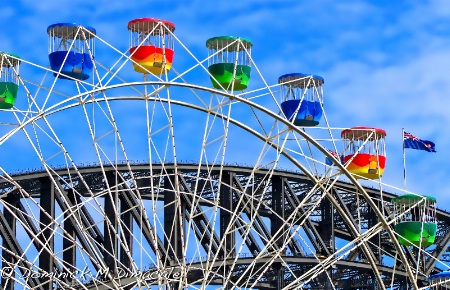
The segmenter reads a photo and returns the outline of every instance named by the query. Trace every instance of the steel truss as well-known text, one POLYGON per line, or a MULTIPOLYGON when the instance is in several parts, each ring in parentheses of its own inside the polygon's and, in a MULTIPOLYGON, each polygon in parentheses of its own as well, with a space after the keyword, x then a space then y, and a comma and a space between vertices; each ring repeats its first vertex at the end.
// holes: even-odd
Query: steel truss
MULTIPOLYGON (((16 274, 2 277, 2 289, 19 289, 19 282, 32 289, 105 289, 110 288, 131 289, 136 286, 167 285, 176 289, 184 285, 222 285, 227 288, 292 289, 300 286, 306 289, 377 289, 377 282, 362 250, 358 246, 348 250, 346 254, 336 255, 340 244, 352 244, 355 238, 334 204, 303 174, 276 170, 267 178, 269 171, 237 166, 226 166, 215 168, 197 164, 177 164, 177 168, 172 164, 134 164, 130 167, 124 165, 83 167, 76 170, 56 170, 50 177, 46 171, 15 175, 1 181, 2 209, 0 213, 2 269, 14 268, 16 274), (158 213, 162 225, 157 225, 151 208, 146 208, 147 201, 159 202, 164 209, 158 213), (155 258, 145 265, 134 257, 143 249, 153 252, 147 256, 155 258), (100 220, 88 201, 94 199, 100 204, 105 214, 100 220), (91 275, 90 279, 83 279, 80 264, 86 265, 91 275), (40 211, 36 214, 31 202, 38 202, 40 211), (29 257, 30 247, 37 253, 37 257, 29 257), (187 248, 193 241, 200 249, 187 248), (194 236, 186 237, 188 227, 194 236), (42 275, 27 275, 32 270, 42 275), (53 278, 42 273, 53 273, 53 278), (339 257, 328 263, 332 256, 339 257)), ((367 239, 367 244, 376 259, 378 269, 386 282, 400 289, 408 289, 408 279, 403 265, 391 257, 396 257, 396 250, 385 231, 380 229, 367 239)), ((342 209, 347 211, 363 234, 377 226, 377 217, 353 184, 337 181, 330 190, 342 209)), ((426 286, 426 276, 439 271, 436 261, 448 259, 450 214, 438 209, 438 231, 436 243, 419 262, 418 285, 426 286)), ((415 250, 404 248, 405 253, 411 264, 418 264, 415 250)), ((364 188, 373 200, 381 201, 380 190, 364 188)), ((388 203, 396 195, 383 191, 383 200, 388 203)))

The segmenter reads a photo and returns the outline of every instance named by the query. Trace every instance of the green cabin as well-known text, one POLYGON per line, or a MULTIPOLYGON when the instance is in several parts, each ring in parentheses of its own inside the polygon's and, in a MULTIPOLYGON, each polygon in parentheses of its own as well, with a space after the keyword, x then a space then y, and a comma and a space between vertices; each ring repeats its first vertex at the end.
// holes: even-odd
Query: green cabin
POLYGON ((238 91, 246 89, 249 83, 251 71, 251 66, 250 66, 252 42, 248 39, 231 36, 221 36, 208 39, 206 43, 209 52, 208 55, 208 68, 213 87, 219 89, 224 89, 230 91, 238 91))
POLYGON ((408 246, 414 245, 423 248, 427 247, 434 244, 437 230, 436 215, 436 198, 428 196, 423 196, 411 194, 406 194, 393 199, 392 198, 392 203, 394 206, 394 213, 397 220, 395 226, 395 230, 398 235, 398 239, 401 245, 408 246))
POLYGON ((19 85, 19 72, 20 58, 16 55, 8 53, 3 52, 0 53, 1 57, 0 68, 0 109, 8 109, 12 108, 15 104, 17 96, 19 85))

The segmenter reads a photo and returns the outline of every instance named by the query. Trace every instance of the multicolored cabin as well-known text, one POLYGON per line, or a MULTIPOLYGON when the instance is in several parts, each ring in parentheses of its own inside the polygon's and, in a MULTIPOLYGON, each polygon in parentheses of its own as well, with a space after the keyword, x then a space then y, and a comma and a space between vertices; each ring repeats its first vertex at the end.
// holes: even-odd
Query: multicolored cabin
POLYGON ((410 194, 406 194, 395 198, 391 201, 394 206, 394 215, 396 218, 395 230, 398 235, 399 244, 406 246, 411 246, 413 245, 424 248, 433 244, 435 240, 437 230, 436 211, 436 199, 433 197, 410 194))
POLYGON ((386 132, 381 129, 359 126, 344 130, 341 133, 341 138, 343 139, 344 145, 343 161, 348 171, 355 175, 356 178, 378 179, 383 175, 386 163, 385 142, 386 132))
POLYGON ((174 40, 173 33, 175 29, 175 25, 168 21, 151 18, 141 18, 130 21, 128 24, 128 29, 130 33, 130 57, 133 63, 134 70, 139 73, 160 75, 169 72, 172 66, 174 55, 174 40))
POLYGON ((429 275, 428 279, 430 283, 429 288, 429 290, 450 290, 450 271, 446 271, 430 276, 429 275))
POLYGON ((58 23, 48 26, 47 32, 49 36, 49 53, 50 66, 53 71, 55 76, 62 79, 81 80, 87 80, 91 75, 93 66, 94 52, 94 41, 96 33, 95 29, 90 27, 86 27, 73 23, 58 23))
POLYGON ((16 101, 19 85, 19 72, 20 58, 16 55, 2 52, 0 55, 1 56, 0 65, 0 109, 9 109, 13 107, 16 101))
POLYGON ((248 39, 231 36, 220 36, 211 38, 206 41, 206 46, 208 49, 208 68, 213 87, 217 89, 224 89, 230 91, 239 91, 247 88, 250 80, 251 69, 250 65, 252 42, 248 39))
POLYGON ((281 96, 282 100, 281 107, 284 116, 297 126, 314 126, 318 125, 322 116, 323 96, 323 88, 324 80, 321 76, 303 74, 301 73, 291 73, 279 77, 278 82, 281 86, 281 96))

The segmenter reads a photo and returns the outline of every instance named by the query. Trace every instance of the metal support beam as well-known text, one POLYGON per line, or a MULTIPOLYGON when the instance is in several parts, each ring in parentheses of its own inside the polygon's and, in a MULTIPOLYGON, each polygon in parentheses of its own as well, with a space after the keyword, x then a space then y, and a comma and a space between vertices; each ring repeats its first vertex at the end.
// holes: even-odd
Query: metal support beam
POLYGON ((164 231, 165 235, 164 239, 164 243, 166 251, 170 260, 176 261, 183 258, 183 250, 182 246, 183 244, 182 240, 185 235, 183 227, 185 212, 184 204, 180 197, 177 178, 174 171, 168 171, 164 179, 164 231))
MULTIPOLYGON (((369 240, 372 245, 370 245, 374 254, 375 260, 376 258, 377 263, 381 263, 381 254, 382 254, 380 250, 382 247, 381 242, 381 238, 380 233, 378 233, 375 235, 369 240), (373 245, 378 245, 376 246, 371 246, 373 245)), ((369 229, 373 227, 378 223, 378 219, 374 211, 371 207, 367 206, 367 211, 368 227, 369 229)), ((381 209, 381 204, 378 200, 377 204, 381 209)))
MULTIPOLYGON (((11 194, 4 198, 3 197, 5 207, 9 207, 11 211, 7 210, 4 210, 4 215, 5 221, 11 229, 11 233, 14 237, 16 234, 16 220, 13 214, 16 212, 17 205, 20 201, 19 197, 11 194)), ((10 269, 12 266, 14 269, 14 264, 16 260, 13 255, 8 252, 13 250, 9 246, 9 244, 5 238, 3 238, 2 245, 3 250, 1 255, 2 259, 2 269, 10 269)), ((13 279, 3 275, 1 275, 1 289, 8 290, 14 290, 14 283, 13 279)))
POLYGON ((120 261, 121 265, 127 269, 131 269, 132 264, 133 244, 133 217, 129 206, 127 202, 123 200, 123 196, 120 199, 120 218, 122 226, 121 228, 124 239, 120 246, 120 261))
MULTIPOLYGON (((124 270, 134 271, 132 266, 133 262, 133 216, 128 203, 124 200, 123 195, 119 196, 120 204, 120 215, 121 227, 122 235, 123 239, 120 244, 120 267, 124 270)), ((122 286, 123 290, 128 290, 132 289, 132 286, 122 286)))
POLYGON ((275 284, 275 289, 278 290, 284 289, 285 285, 284 277, 285 275, 285 267, 280 263, 274 263, 273 266, 272 266, 275 272, 276 279, 275 284))
MULTIPOLYGON (((272 210, 276 213, 271 215, 271 234, 275 244, 278 251, 283 247, 286 236, 286 223, 284 222, 285 214, 285 198, 284 181, 281 176, 273 176, 272 179, 272 210)), ((282 253, 284 254, 285 250, 283 248, 282 253)))
POLYGON ((232 173, 226 171, 222 173, 222 177, 220 189, 220 198, 219 202, 220 206, 220 237, 222 241, 222 246, 219 252, 219 256, 226 258, 227 257, 234 257, 236 249, 235 248, 235 225, 233 221, 233 189, 232 191, 233 178, 232 173))
POLYGON ((104 228, 104 239, 103 243, 104 249, 104 258, 105 264, 110 273, 115 274, 117 273, 117 267, 118 247, 117 249, 118 241, 117 237, 118 229, 118 218, 117 214, 118 208, 118 200, 117 177, 114 171, 107 171, 106 174, 108 188, 107 193, 104 197, 104 209, 105 213, 104 228))
MULTIPOLYGON (((63 247, 63 251, 64 273, 68 273, 68 277, 70 277, 70 273, 74 272, 76 269, 76 243, 73 241, 76 241, 76 233, 72 215, 69 210, 64 210, 64 222, 63 226, 64 228, 63 247)), ((66 206, 69 208, 74 205, 76 200, 74 191, 71 189, 67 191, 67 203, 71 203, 66 206)))
MULTIPOLYGON (((225 258, 234 258, 236 253, 236 238, 235 229, 236 225, 235 218, 233 218, 234 207, 233 202, 233 181, 234 177, 232 172, 224 171, 222 174, 220 190, 219 194, 220 216, 220 234, 222 245, 219 251, 219 256, 225 258)), ((223 284, 223 289, 228 290, 233 288, 233 286, 228 279, 224 279, 223 284)), ((230 268, 225 266, 224 272, 226 278, 229 274, 230 268)))
MULTIPOLYGON (((54 263, 55 263, 53 255, 54 251, 54 238, 55 216, 55 187, 50 179, 45 177, 39 179, 41 185, 40 192, 40 203, 41 207, 40 212, 40 233, 37 238, 42 242, 43 246, 39 254, 39 266, 42 272, 49 274, 52 274, 54 270, 54 263)), ((41 280, 42 285, 45 290, 53 290, 52 278, 44 276, 41 280)))
MULTIPOLYGON (((320 226, 318 230, 319 234, 327 249, 329 253, 334 253, 335 249, 334 225, 334 211, 331 202, 326 198, 321 201, 320 205, 321 219, 319 223, 320 226)), ((325 255, 328 253, 325 251, 320 254, 325 255)))
MULTIPOLYGON (((284 179, 280 176, 272 176, 272 209, 275 214, 272 214, 271 221, 271 235, 274 240, 274 244, 281 255, 285 255, 285 249, 284 244, 286 239, 286 235, 289 230, 285 222, 285 194, 284 179)), ((276 290, 280 290, 284 288, 284 267, 281 262, 274 262, 273 267, 275 272, 276 278, 276 290)))
MULTIPOLYGON (((184 227, 183 223, 186 219, 186 213, 185 204, 182 199, 178 180, 177 171, 169 170, 164 178, 164 244, 168 257, 165 257, 165 263, 169 265, 172 261, 178 264, 184 263, 183 240, 185 236, 184 227)), ((169 282, 168 289, 179 289, 180 285, 178 282, 169 282)))

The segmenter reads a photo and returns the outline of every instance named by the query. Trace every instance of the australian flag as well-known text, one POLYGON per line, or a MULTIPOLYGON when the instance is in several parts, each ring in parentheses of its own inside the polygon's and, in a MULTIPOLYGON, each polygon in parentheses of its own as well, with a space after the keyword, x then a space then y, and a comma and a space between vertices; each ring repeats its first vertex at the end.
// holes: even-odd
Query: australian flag
POLYGON ((409 148, 427 151, 428 152, 436 152, 435 149, 435 145, 433 142, 425 140, 420 139, 407 132, 404 132, 403 141, 404 139, 404 146, 405 148, 409 148))

